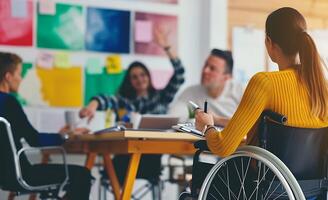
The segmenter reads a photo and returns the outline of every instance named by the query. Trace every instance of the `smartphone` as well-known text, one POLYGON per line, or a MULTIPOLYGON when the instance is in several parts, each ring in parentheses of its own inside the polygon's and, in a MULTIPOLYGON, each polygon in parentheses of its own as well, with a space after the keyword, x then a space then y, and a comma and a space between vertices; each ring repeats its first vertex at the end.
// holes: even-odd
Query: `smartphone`
POLYGON ((189 101, 189 103, 193 108, 195 110, 200 108, 195 102, 191 101, 189 101))

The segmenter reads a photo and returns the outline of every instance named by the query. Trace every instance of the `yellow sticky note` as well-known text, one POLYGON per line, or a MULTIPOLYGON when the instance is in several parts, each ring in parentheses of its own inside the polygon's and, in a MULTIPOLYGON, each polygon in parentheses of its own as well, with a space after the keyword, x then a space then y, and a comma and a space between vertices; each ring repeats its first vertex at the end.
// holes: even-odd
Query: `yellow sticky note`
POLYGON ((106 60, 106 67, 107 73, 112 74, 117 74, 122 72, 121 56, 119 55, 110 55, 112 56, 108 56, 106 60))
POLYGON ((54 63, 56 68, 68 68, 72 67, 71 64, 70 60, 70 56, 69 53, 63 52, 56 52, 55 55, 55 61, 54 63))

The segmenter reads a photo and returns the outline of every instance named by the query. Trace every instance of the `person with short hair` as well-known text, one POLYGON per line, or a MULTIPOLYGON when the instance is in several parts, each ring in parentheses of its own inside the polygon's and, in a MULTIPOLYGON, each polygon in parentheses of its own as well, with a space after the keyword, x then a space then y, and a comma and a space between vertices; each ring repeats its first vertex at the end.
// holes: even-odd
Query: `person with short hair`
MULTIPOLYGON (((22 60, 17 54, 0 52, 0 116, 5 118, 11 125, 12 130, 17 150, 22 149, 21 139, 25 139, 28 144, 32 146, 45 146, 45 135, 38 132, 30 123, 22 107, 16 99, 16 98, 8 93, 17 92, 22 80, 21 74, 22 70, 22 60)), ((24 153, 20 159, 22 174, 29 185, 45 185, 53 183, 59 183, 64 181, 65 175, 63 165, 59 164, 32 164, 28 159, 24 153)), ((66 188, 67 193, 64 199, 73 200, 88 200, 91 186, 91 175, 89 170, 83 166, 68 165, 69 182, 66 188)), ((12 153, 8 145, 4 144, 9 140, 4 133, 4 126, 0 125, 1 130, 0 139, 0 155, 1 159, 0 170, 0 181, 7 181, 6 183, 14 187, 18 187, 15 178, 15 168, 13 165, 13 157, 10 156, 12 153)), ((56 134, 46 134, 48 135, 59 136, 56 134)), ((54 136, 52 139, 56 139, 54 136)))
POLYGON ((216 125, 225 126, 237 108, 243 94, 244 88, 241 84, 232 79, 233 65, 233 60, 231 52, 218 49, 212 49, 203 66, 201 78, 201 84, 194 85, 187 88, 181 93, 170 107, 169 113, 176 114, 180 117, 180 121, 183 122, 187 121, 192 114, 193 110, 189 109, 188 104, 189 100, 195 102, 198 106, 202 108, 205 101, 208 101, 208 109, 214 116, 216 125))

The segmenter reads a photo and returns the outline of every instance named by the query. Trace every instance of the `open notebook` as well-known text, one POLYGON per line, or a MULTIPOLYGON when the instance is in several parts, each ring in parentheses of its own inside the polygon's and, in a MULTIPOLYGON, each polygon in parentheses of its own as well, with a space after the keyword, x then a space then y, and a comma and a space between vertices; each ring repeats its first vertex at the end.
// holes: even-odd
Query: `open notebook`
MULTIPOLYGON (((195 128, 195 124, 193 123, 183 123, 179 124, 172 126, 173 129, 179 131, 188 133, 196 136, 201 138, 205 138, 204 137, 203 133, 195 128)), ((223 130, 223 127, 216 127, 219 131, 223 130)))

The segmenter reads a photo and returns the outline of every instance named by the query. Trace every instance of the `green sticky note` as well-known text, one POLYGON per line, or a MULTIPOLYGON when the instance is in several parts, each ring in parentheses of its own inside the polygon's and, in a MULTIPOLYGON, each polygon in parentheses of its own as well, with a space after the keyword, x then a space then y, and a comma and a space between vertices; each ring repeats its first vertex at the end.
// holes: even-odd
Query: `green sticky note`
POLYGON ((40 12, 40 4, 38 4, 39 9, 37 15, 37 47, 46 48, 58 49, 73 50, 82 50, 84 47, 84 39, 85 25, 82 6, 76 5, 70 5, 66 4, 56 3, 55 11, 54 15, 51 15, 40 12))
POLYGON ((85 88, 84 92, 85 96, 84 100, 84 104, 88 104, 91 98, 94 96, 101 94, 111 95, 115 95, 121 84, 125 76, 126 71, 122 71, 122 73, 116 74, 109 74, 107 73, 105 68, 102 68, 102 73, 100 74, 90 74, 86 72, 85 75, 85 88))
POLYGON ((102 66, 101 61, 99 58, 88 58, 87 62, 86 63, 86 72, 89 74, 102 74, 103 70, 104 67, 102 66))

